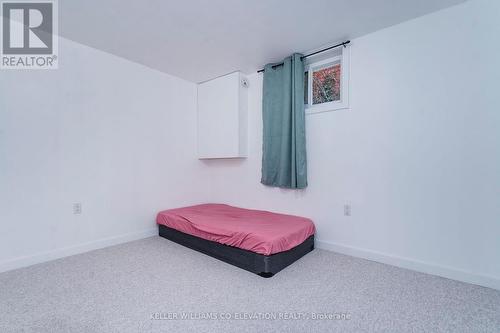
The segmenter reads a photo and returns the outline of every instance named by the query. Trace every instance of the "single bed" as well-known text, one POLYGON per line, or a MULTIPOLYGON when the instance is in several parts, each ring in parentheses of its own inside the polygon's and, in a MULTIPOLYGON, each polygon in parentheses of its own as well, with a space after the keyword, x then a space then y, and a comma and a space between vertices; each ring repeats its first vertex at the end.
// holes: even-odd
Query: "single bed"
POLYGON ((157 223, 159 227, 159 235, 168 239, 264 277, 270 277, 314 249, 314 239, 315 227, 311 220, 303 217, 275 213, 264 211, 246 209, 220 204, 204 204, 200 205, 167 210, 159 212, 157 216, 157 223))

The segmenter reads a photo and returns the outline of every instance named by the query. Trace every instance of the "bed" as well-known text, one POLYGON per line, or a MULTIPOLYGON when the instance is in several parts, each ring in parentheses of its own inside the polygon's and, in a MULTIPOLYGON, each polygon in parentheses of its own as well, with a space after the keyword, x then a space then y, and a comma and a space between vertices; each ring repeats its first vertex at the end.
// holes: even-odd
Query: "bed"
POLYGON ((223 261, 264 277, 271 277, 278 272, 314 249, 314 241, 315 227, 311 220, 303 217, 281 214, 265 211, 245 209, 222 204, 204 204, 193 206, 166 210, 158 213, 157 220, 160 236, 223 261))

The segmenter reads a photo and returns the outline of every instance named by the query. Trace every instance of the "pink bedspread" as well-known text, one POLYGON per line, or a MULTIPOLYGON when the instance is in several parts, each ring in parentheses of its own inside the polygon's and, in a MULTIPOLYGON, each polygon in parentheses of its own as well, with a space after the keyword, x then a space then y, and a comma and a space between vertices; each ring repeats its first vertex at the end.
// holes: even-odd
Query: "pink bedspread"
POLYGON ((264 211, 244 209, 222 204, 204 204, 193 206, 162 211, 157 216, 157 223, 194 236, 247 250, 266 255, 274 254, 288 250, 298 245, 315 233, 315 227, 311 220, 303 217, 275 213, 264 211))

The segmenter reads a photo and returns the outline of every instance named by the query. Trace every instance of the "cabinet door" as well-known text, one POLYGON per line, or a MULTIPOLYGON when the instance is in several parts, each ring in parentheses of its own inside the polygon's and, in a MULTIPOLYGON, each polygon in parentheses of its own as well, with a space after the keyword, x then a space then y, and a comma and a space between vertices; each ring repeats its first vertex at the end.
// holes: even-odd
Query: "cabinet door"
POLYGON ((240 145, 239 140, 239 73, 234 73, 209 81, 202 83, 198 85, 198 156, 200 159, 209 158, 230 158, 239 157, 239 149, 240 145))

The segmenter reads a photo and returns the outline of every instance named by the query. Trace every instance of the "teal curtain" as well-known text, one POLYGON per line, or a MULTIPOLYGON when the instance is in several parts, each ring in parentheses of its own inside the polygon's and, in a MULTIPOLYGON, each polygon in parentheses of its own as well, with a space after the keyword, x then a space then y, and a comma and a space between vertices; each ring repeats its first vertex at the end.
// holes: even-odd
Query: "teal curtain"
POLYGON ((307 172, 305 126, 304 97, 304 64, 301 58, 302 54, 294 54, 284 60, 283 65, 271 64, 266 65, 264 69, 263 88, 263 142, 262 175, 261 183, 265 185, 286 188, 299 189, 307 187, 307 172))

